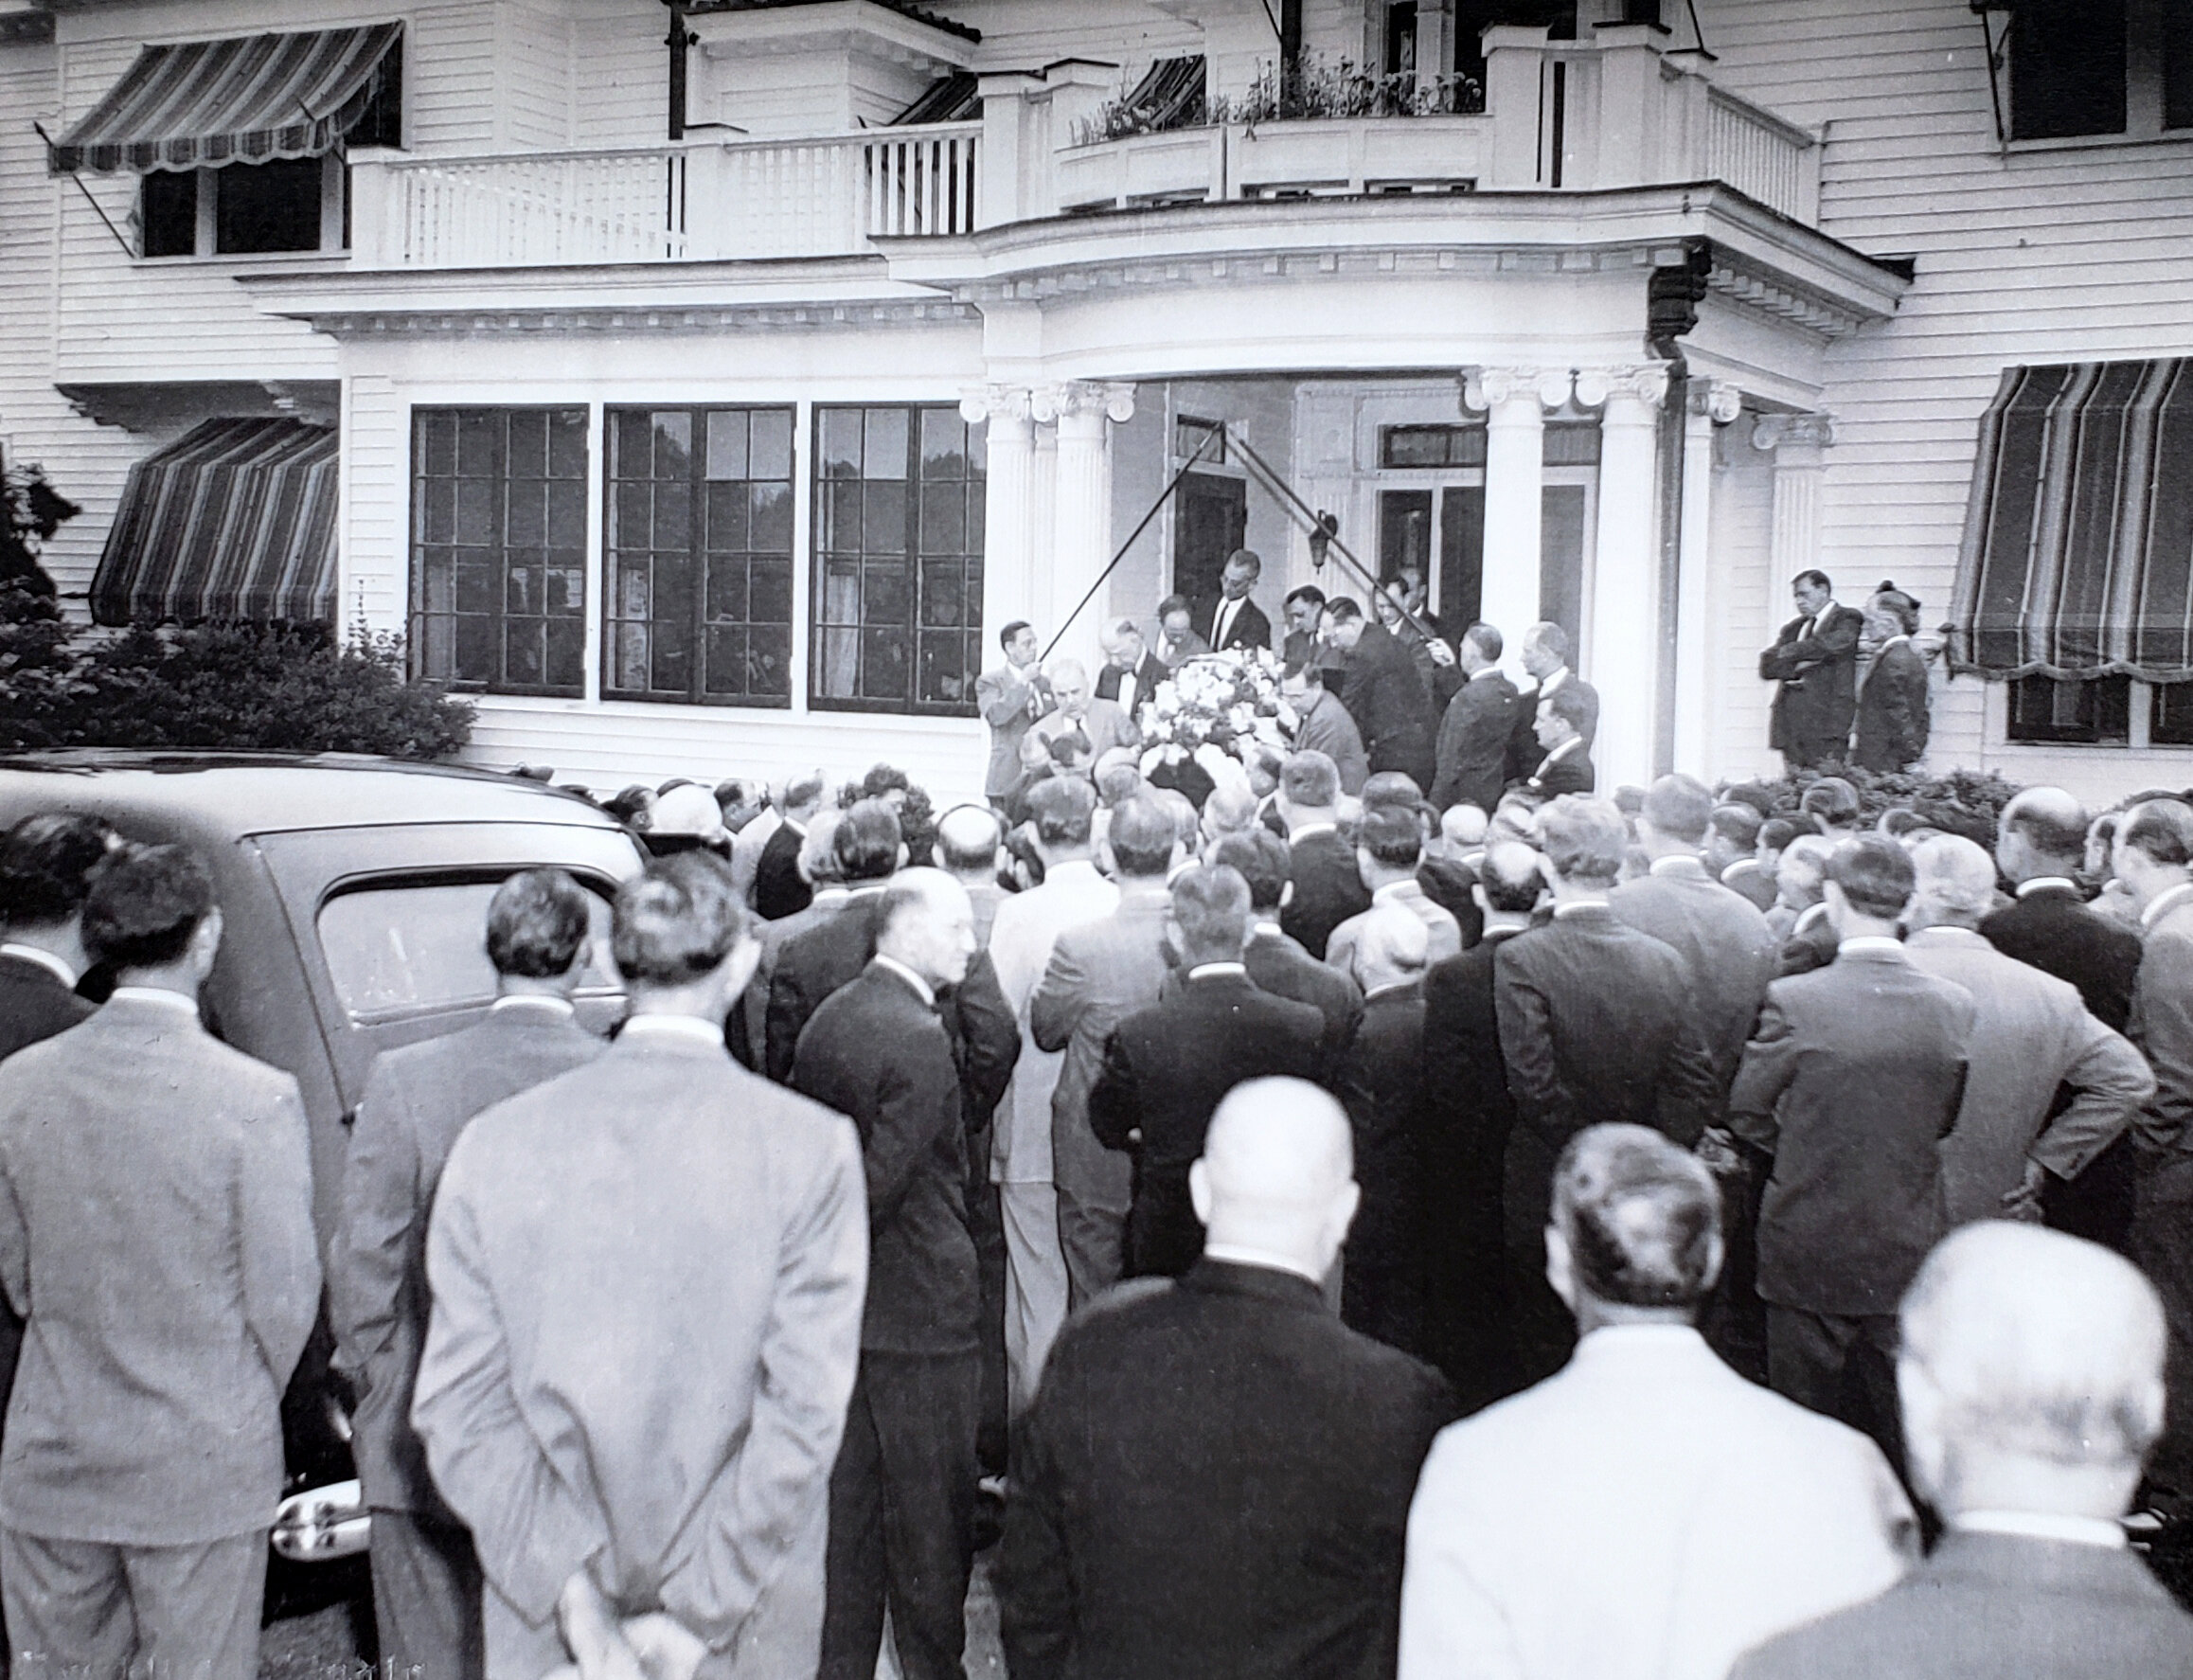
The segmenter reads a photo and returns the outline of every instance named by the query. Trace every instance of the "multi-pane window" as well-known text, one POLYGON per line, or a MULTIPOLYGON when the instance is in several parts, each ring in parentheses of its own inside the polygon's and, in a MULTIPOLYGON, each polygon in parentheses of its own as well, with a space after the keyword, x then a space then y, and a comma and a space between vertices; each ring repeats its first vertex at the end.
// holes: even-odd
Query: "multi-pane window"
POLYGON ((981 604, 986 483, 983 432, 950 406, 821 406, 815 412, 813 646, 811 654, 811 698, 817 707, 968 715, 982 654, 981 604))
POLYGON ((608 413, 604 693, 620 699, 789 706, 793 612, 793 411, 790 407, 611 409, 608 413))
POLYGON ((588 416, 584 408, 421 408, 414 410, 410 653, 418 675, 460 686, 510 693, 579 694, 583 686, 588 416))
POLYGON ((2193 10, 2181 0, 2018 0, 2014 9, 1992 0, 1988 9, 2006 12, 2010 138, 2022 140, 2122 135, 2140 137, 2193 126, 2193 10))
POLYGON ((2039 673, 2012 680, 2009 684, 2006 739, 2013 744, 2093 745, 2133 749, 2193 746, 2193 683, 2151 684, 2119 674, 2088 680, 2057 679, 2039 673))

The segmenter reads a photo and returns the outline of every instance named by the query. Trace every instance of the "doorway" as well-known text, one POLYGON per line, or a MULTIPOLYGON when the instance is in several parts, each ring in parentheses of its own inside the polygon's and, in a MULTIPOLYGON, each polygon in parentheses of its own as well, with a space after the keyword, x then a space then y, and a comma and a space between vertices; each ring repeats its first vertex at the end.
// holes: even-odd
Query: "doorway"
POLYGON ((1221 578, 1227 557, 1244 545, 1247 515, 1247 485, 1244 479, 1202 472, 1186 474, 1176 493, 1172 591, 1186 597, 1195 605, 1197 629, 1205 631, 1221 591, 1221 578))

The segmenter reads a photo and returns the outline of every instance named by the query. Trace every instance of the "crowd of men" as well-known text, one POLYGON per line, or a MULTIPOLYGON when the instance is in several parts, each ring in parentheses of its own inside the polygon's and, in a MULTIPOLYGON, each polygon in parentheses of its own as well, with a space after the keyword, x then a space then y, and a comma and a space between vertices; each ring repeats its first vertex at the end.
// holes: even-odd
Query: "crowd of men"
MULTIPOLYGON (((907 1680, 960 1674, 971 1572, 988 1548, 1014 1680, 1226 1673, 1442 1677, 2193 1674, 2193 1625, 2127 1547, 2193 1508, 2193 806, 2148 796, 2098 822, 2059 790, 2028 789, 1979 843, 1970 813, 1902 811, 1862 827, 1855 790, 1828 777, 1786 818, 1764 791, 1670 776, 1617 802, 1444 751, 1422 781, 1369 746, 1362 783, 1300 742, 1272 770, 1212 760, 1198 802, 1076 745, 1046 774, 937 815, 926 857, 908 847, 904 779, 838 806, 820 773, 770 789, 666 787, 651 805, 650 865, 616 895, 610 943, 629 1009, 607 1041, 581 1029, 568 1001, 590 955, 587 889, 545 868, 503 883, 481 930, 500 994, 472 1026, 383 1055, 356 1115, 325 1282, 367 1505, 381 1653, 399 1675, 872 1677, 886 1637, 907 1680)), ((223 932, 206 865, 185 848, 126 846, 91 818, 47 815, 0 841, 0 1288, 25 1326, 0 1457, 0 1591, 12 1652, 94 1673, 252 1674, 267 1521, 281 1485, 279 1401, 322 1293, 295 1082, 218 1043, 196 1014, 223 932)), ((1004 732, 1076 739, 1106 724, 1086 672, 1030 672, 1016 626, 1004 732)), ((1543 670, 1532 723, 1587 766, 1596 708, 1574 674, 1543 670)), ((1164 647, 1223 639, 1249 619, 1244 589, 1202 633, 1185 606, 1164 647)), ((1114 693, 1163 680, 1114 626, 1114 693)), ((1351 657, 1378 629, 1326 601, 1319 620, 1351 657)))

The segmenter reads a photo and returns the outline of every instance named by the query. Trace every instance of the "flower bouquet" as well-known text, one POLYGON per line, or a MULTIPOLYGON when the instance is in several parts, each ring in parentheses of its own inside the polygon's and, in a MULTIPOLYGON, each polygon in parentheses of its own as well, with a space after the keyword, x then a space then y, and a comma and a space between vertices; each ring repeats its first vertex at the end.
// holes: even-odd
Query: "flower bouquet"
POLYGON ((1251 742, 1284 747, 1279 660, 1268 650, 1230 649, 1188 659, 1136 711, 1144 748, 1140 768, 1147 778, 1162 766, 1176 766, 1197 756, 1198 748, 1211 746, 1238 760, 1245 759, 1251 742))

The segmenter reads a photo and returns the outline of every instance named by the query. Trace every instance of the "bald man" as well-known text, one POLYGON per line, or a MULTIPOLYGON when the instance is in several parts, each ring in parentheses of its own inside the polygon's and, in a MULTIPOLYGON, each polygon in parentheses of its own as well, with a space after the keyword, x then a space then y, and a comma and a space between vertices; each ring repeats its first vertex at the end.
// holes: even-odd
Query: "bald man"
POLYGON ((1140 748, 1140 731, 1116 702, 1096 695, 1085 668, 1076 660, 1064 659, 1054 661, 1046 672, 1057 708, 1032 724, 1028 735, 1047 748, 1062 736, 1074 740, 1076 761, 1089 766, 1114 747, 1140 748), (1080 751, 1081 742, 1087 742, 1087 752, 1080 751))
POLYGON ((1955 1126, 1941 1146, 1943 1187, 1951 1225, 2005 1216, 2039 1221, 2047 1186, 2074 1182, 2120 1137, 2155 1089, 2155 1079, 2136 1048, 2089 1012, 2075 987, 1996 950, 1977 930, 1994 903, 1995 864, 1978 845, 1956 835, 1939 835, 1921 844, 1913 855, 1917 881, 1907 919, 1906 955, 1921 970, 1966 987, 1977 1010, 1967 1050, 1970 1070, 1955 1126))
POLYGON ((2128 1262, 2096 1245, 2049 1231, 1995 1223, 1961 1229, 1934 1249, 1903 1300, 1898 1380, 1912 1478, 1948 1530, 1931 1556, 1887 1594, 1771 1641, 1738 1664, 1735 1680, 2081 1680, 2088 1675, 2193 1675, 2193 1622, 2129 1550, 2119 1524, 2163 1421, 2165 1319, 2154 1291, 2128 1262))
POLYGON ((1444 1382, 1415 1360, 1349 1331, 1325 1308, 1320 1293, 1356 1210, 1347 1120, 1337 1101, 1298 1079, 1265 1079, 1238 1085, 1220 1105, 1189 1180, 1196 1211, 1208 1228, 1203 1257, 1179 1280, 1132 1284, 1065 1327, 1025 1426, 996 1571, 1007 1660, 1014 1680, 1166 1674, 1310 1674, 1370 1680, 1393 1673, 1406 1506, 1427 1446, 1455 1408, 1444 1382))

